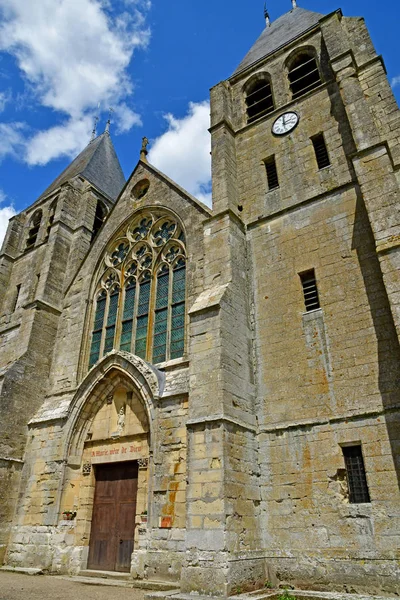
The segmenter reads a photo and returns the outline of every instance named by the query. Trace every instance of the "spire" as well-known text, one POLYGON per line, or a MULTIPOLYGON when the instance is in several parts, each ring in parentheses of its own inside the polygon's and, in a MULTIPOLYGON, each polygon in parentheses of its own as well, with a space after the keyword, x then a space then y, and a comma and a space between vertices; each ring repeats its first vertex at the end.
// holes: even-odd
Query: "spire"
POLYGON ((264 17, 266 22, 266 26, 269 27, 271 26, 271 24, 266 2, 265 1, 264 8, 264 17))
POLYGON ((235 75, 253 65, 260 60, 265 58, 303 34, 307 31, 319 25, 319 21, 324 15, 320 13, 312 12, 297 6, 296 0, 293 0, 293 8, 283 15, 269 24, 263 31, 258 39, 249 51, 235 71, 235 75))
POLYGON ((62 185, 78 176, 80 176, 92 184, 99 190, 113 201, 118 197, 125 183, 125 178, 123 173, 110 136, 108 133, 103 133, 90 142, 78 156, 73 161, 54 181, 46 190, 41 197, 45 196, 54 191, 62 185))

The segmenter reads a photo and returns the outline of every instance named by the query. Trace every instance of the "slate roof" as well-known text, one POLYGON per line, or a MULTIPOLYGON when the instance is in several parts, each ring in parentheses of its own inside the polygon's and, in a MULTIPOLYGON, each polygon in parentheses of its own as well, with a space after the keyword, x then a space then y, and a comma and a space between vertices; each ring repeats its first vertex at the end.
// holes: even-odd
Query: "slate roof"
POLYGON ((324 15, 320 13, 309 11, 300 7, 296 7, 289 12, 283 15, 271 23, 271 26, 265 28, 263 32, 237 68, 233 75, 235 75, 259 60, 274 52, 301 35, 311 28, 315 26, 324 15))
POLYGON ((103 133, 90 143, 54 181, 45 191, 41 196, 41 198, 47 195, 71 179, 78 175, 82 176, 112 200, 116 200, 126 182, 125 178, 109 134, 103 133))

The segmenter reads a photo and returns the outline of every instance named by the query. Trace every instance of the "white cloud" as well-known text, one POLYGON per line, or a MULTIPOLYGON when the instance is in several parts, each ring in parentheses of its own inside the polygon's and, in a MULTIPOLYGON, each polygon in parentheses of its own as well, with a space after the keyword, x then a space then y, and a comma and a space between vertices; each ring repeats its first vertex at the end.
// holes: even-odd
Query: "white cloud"
MULTIPOLYGON (((7 230, 8 224, 9 219, 16 214, 16 212, 13 207, 14 206, 6 206, 2 208, 0 208, 0 249, 7 230)), ((4 199, 4 195, 3 193, 3 197, 4 199)))
POLYGON ((140 116, 124 103, 121 103, 114 111, 116 117, 117 129, 117 134, 121 134, 127 132, 135 125, 141 126, 142 122, 140 116))
POLYGON ((396 88, 395 87, 400 85, 400 75, 393 78, 392 79, 391 84, 392 88, 396 88))
POLYGON ((0 112, 3 112, 5 109, 6 105, 11 99, 11 95, 10 91, 6 91, 8 92, 0 92, 0 112))
POLYGON ((208 129, 210 125, 210 107, 208 101, 200 103, 190 103, 188 114, 181 119, 177 119, 171 114, 164 116, 168 123, 168 130, 154 141, 148 156, 149 161, 193 195, 211 207, 211 141, 208 129))
POLYGON ((16 158, 20 158, 23 155, 25 143, 23 133, 24 126, 22 123, 15 122, 11 123, 0 123, 0 162, 7 156, 12 156, 16 158))
MULTIPOLYGON (((113 4, 98 0, 11 0, 0 0, 0 49, 14 56, 25 80, 39 103, 81 123, 89 117, 93 118, 93 112, 98 103, 105 109, 112 105, 121 111, 121 131, 128 131, 132 126, 140 123, 140 118, 126 106, 125 99, 132 94, 133 84, 127 71, 135 49, 146 46, 150 38, 150 33, 145 21, 145 12, 149 7, 149 0, 136 0, 130 10, 116 15, 108 11, 113 4)), ((37 156, 39 141, 46 143, 55 136, 60 142, 54 152, 50 152, 45 144, 42 156, 50 160, 59 156, 72 153, 71 123, 68 118, 63 124, 46 132, 40 132, 28 145, 28 157, 37 156), (59 127, 64 127, 67 131, 63 135, 59 127), (62 138, 67 145, 62 145, 62 138)))
POLYGON ((60 125, 39 133, 30 140, 26 150, 26 162, 30 165, 44 165, 54 158, 64 156, 75 157, 87 144, 90 138, 90 133, 93 127, 92 120, 88 115, 77 120, 70 120, 60 125))

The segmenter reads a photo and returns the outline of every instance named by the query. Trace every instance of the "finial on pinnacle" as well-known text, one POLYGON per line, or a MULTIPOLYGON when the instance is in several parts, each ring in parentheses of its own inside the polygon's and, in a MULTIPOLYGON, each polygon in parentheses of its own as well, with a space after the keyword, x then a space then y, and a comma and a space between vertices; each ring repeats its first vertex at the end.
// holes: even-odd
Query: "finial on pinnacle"
POLYGON ((140 160, 147 162, 147 158, 148 152, 147 147, 149 143, 149 141, 147 137, 143 137, 142 140, 142 145, 140 153, 140 160))
POLYGON ((109 116, 108 120, 106 124, 105 133, 109 134, 110 133, 111 117, 114 110, 111 106, 109 109, 109 116))
POLYGON ((91 142, 96 138, 97 132, 97 126, 99 119, 99 115, 100 103, 98 103, 98 112, 96 116, 94 118, 94 126, 92 131, 91 142))
POLYGON ((292 0, 292 7, 295 8, 297 7, 297 0, 292 0))
POLYGON ((269 27, 271 26, 270 17, 267 9, 267 5, 265 1, 264 8, 264 17, 266 22, 266 26, 269 27))

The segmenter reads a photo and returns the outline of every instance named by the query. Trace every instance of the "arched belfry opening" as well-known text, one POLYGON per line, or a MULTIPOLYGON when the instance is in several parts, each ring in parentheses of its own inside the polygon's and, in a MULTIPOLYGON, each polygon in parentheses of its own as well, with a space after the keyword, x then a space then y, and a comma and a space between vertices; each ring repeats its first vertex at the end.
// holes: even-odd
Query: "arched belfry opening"
POLYGON ((95 570, 130 572, 133 553, 145 549, 147 541, 147 522, 149 511, 149 471, 151 467, 152 443, 151 428, 153 403, 158 394, 158 380, 156 374, 141 360, 124 357, 122 353, 113 353, 92 370, 81 385, 71 408, 64 481, 60 504, 60 518, 68 520, 71 514, 75 522, 75 547, 80 548, 80 566, 95 570))

